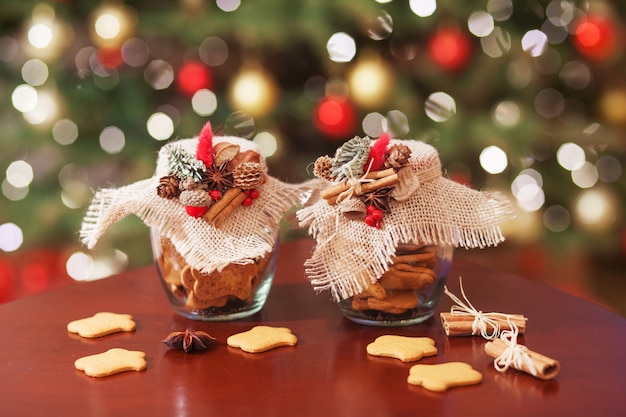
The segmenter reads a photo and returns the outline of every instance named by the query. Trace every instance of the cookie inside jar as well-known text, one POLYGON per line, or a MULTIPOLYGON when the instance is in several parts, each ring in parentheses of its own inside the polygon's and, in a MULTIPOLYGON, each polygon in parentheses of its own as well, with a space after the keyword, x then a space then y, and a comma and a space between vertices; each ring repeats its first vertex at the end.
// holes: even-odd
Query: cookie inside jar
POLYGON ((161 280, 172 305, 181 314, 190 318, 215 321, 231 320, 239 316, 243 317, 252 314, 261 308, 269 291, 274 272, 276 248, 259 259, 253 260, 243 263, 231 263, 224 267, 221 271, 215 270, 210 273, 204 273, 190 266, 179 253, 171 241, 165 237, 153 232, 152 241, 155 259, 161 280))
POLYGON ((448 245, 431 245, 419 243, 401 243, 397 247, 388 269, 372 284, 364 290, 340 302, 344 315, 354 321, 366 324, 382 326, 401 325, 403 321, 413 324, 426 320, 433 314, 437 301, 440 297, 451 265, 453 248, 448 245))

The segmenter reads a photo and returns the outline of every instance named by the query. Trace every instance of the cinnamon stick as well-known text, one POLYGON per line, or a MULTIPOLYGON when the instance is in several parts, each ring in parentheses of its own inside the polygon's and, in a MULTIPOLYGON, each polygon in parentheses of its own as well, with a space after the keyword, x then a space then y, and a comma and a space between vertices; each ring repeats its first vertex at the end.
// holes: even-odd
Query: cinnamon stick
POLYGON ((368 183, 361 184, 360 191, 357 191, 357 195, 362 195, 376 190, 382 188, 391 186, 396 184, 400 181, 398 175, 394 173, 394 174, 378 179, 368 183))
POLYGON ((224 193, 222 197, 213 204, 207 211, 204 216, 208 221, 212 223, 217 215, 236 197, 241 194, 245 194, 238 188, 230 188, 224 193))
MULTIPOLYGON (((360 195, 385 187, 393 185, 399 182, 399 178, 392 167, 388 169, 370 172, 363 177, 369 180, 375 180, 370 182, 360 184, 360 188, 356 187, 356 194, 360 195)), ((330 205, 335 204, 337 197, 342 193, 350 189, 351 186, 347 180, 321 191, 320 194, 330 205)))
MULTIPOLYGON (((473 335, 473 331, 472 327, 476 316, 472 314, 454 314, 450 312, 441 312, 440 316, 443 327, 447 336, 469 336, 473 335)), ((521 335, 525 332, 527 319, 522 314, 508 314, 506 315, 489 315, 488 317, 491 322, 495 322, 498 326, 500 331, 507 330, 511 330, 511 323, 516 326, 521 335)), ((488 321, 485 322, 488 333, 493 333, 495 327, 488 321)))
MULTIPOLYGON (((525 348, 525 354, 527 355, 535 369, 535 375, 532 371, 526 360, 519 361, 520 363, 516 364, 512 362, 508 365, 520 371, 527 373, 544 380, 548 380, 553 378, 560 372, 560 365, 558 361, 523 347, 525 348)), ((486 353, 491 357, 497 359, 510 347, 501 339, 495 339, 495 340, 487 342, 484 347, 486 353)))
POLYGON ((234 210, 240 206, 246 198, 245 193, 240 190, 240 192, 223 208, 213 220, 212 223, 215 227, 219 227, 234 210))

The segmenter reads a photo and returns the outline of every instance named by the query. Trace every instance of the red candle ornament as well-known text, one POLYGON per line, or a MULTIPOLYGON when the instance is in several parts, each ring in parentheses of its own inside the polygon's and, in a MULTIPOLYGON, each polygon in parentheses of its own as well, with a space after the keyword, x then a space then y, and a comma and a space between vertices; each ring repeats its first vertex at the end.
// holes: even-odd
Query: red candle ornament
POLYGON ((189 96, 193 96, 198 90, 205 88, 210 89, 212 86, 212 76, 206 65, 199 61, 189 61, 181 67, 177 75, 177 85, 180 91, 189 96))
POLYGON ((428 53, 433 62, 442 69, 450 71, 457 71, 462 69, 468 64, 471 54, 472 49, 470 40, 467 34, 458 29, 447 28, 441 29, 430 39, 428 46, 428 53))

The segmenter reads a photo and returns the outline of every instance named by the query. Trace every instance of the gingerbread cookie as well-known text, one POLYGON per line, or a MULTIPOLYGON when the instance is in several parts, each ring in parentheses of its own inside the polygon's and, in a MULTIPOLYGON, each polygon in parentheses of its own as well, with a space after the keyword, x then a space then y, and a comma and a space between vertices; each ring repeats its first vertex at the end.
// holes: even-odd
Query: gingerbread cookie
POLYGON ((74 363, 76 370, 84 371, 86 375, 94 377, 104 377, 127 371, 141 371, 146 369, 147 363, 145 359, 145 353, 140 351, 131 351, 120 348, 113 348, 105 352, 79 358, 74 363))
POLYGON ((297 338, 290 329, 283 327, 255 326, 250 330, 230 336, 227 340, 227 344, 232 347, 239 348, 245 352, 254 353, 264 352, 282 346, 295 346, 297 343, 297 338))
POLYGON ((375 339, 375 341, 369 344, 366 348, 368 354, 375 356, 389 357, 398 359, 404 362, 411 362, 416 361, 426 356, 432 356, 437 354, 437 350, 433 339, 426 337, 411 337, 392 335, 384 335, 375 339))
POLYGON ((411 367, 407 381, 409 384, 421 386, 432 391, 442 392, 452 387, 479 384, 482 380, 482 374, 474 369, 468 364, 461 362, 451 362, 447 363, 430 365, 419 364, 411 367))
POLYGON ((120 314, 109 312, 99 312, 93 316, 73 321, 67 324, 67 330, 71 333, 76 333, 85 338, 95 338, 119 332, 135 331, 136 325, 131 315, 127 314, 120 314))

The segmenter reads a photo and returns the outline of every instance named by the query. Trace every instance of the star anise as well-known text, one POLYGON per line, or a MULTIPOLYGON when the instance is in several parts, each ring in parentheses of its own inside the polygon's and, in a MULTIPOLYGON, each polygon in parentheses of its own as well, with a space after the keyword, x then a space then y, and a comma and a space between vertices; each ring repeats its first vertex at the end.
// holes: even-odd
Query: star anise
POLYGON ((187 353, 194 351, 201 351, 207 349, 208 345, 212 344, 216 339, 205 332, 186 329, 184 332, 180 331, 170 333, 162 342, 172 349, 178 350, 182 350, 187 353))
POLYGON ((202 185, 209 191, 213 189, 217 189, 221 192, 233 187, 234 182, 232 173, 227 170, 228 161, 224 161, 220 166, 213 165, 207 169, 207 171, 203 174, 202 185))
POLYGON ((360 197, 366 206, 373 206, 378 209, 384 212, 389 212, 389 200, 393 187, 384 187, 365 194, 360 197))

